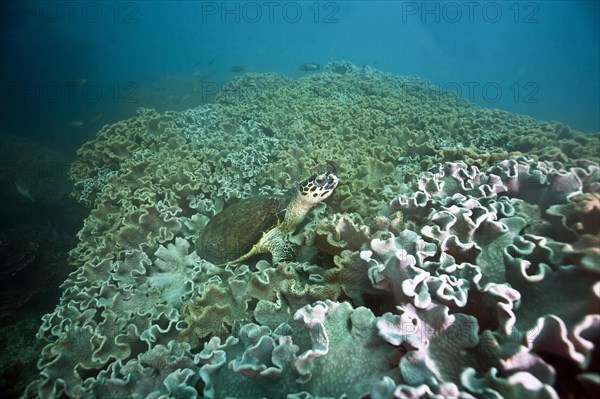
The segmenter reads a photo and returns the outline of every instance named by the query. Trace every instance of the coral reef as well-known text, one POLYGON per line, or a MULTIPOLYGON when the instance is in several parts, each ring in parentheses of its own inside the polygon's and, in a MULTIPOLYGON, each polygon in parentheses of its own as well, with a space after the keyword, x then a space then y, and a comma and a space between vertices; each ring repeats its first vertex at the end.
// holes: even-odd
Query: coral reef
POLYGON ((82 146, 69 174, 75 183, 74 195, 92 208, 69 260, 75 269, 63 283, 60 304, 44 318, 37 337, 45 344, 39 360, 40 377, 28 386, 24 397, 216 397, 370 397, 374 398, 481 397, 522 397, 553 398, 568 394, 582 395, 597 384, 600 311, 598 199, 600 195, 599 136, 581 134, 559 124, 477 107, 415 78, 399 77, 341 61, 296 81, 274 74, 244 74, 226 85, 215 103, 177 113, 140 109, 136 117, 103 127, 96 139, 82 146), (316 206, 289 239, 297 248, 296 261, 273 265, 258 256, 236 266, 217 267, 198 256, 194 243, 206 223, 228 204, 253 195, 282 194, 308 173, 333 168, 342 181, 331 199, 316 206))

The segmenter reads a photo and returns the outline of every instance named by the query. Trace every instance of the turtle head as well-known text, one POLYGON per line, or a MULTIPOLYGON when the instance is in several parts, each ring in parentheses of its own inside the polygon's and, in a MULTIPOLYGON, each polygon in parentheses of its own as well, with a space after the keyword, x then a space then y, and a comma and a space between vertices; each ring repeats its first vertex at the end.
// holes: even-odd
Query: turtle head
POLYGON ((338 185, 339 179, 337 176, 330 172, 326 172, 321 174, 315 174, 302 182, 299 188, 299 194, 303 202, 312 206, 313 206, 329 197, 338 185))

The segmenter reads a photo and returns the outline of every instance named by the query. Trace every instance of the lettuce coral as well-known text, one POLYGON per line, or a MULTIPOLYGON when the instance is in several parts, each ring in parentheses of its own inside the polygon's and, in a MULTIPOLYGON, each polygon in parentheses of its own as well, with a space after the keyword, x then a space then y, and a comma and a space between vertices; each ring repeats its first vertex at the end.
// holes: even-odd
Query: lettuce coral
POLYGON ((197 356, 201 368, 200 373, 206 385, 203 393, 205 397, 275 397, 283 393, 301 395, 304 391, 320 397, 336 397, 345 394, 355 398, 367 393, 374 382, 382 376, 395 375, 394 370, 385 362, 380 361, 392 351, 377 335, 375 327, 375 315, 365 307, 354 309, 347 303, 325 301, 306 306, 298 310, 294 316, 295 321, 292 325, 282 324, 273 331, 267 327, 251 324, 242 325, 239 334, 230 337, 223 343, 217 338, 211 339, 197 356))
POLYGON ((225 85, 216 102, 181 112, 159 112, 141 109, 135 117, 103 127, 95 139, 82 147, 71 170, 75 197, 92 207, 69 258, 74 269, 62 286, 63 293, 56 310, 44 317, 38 336, 46 345, 39 360, 40 376, 28 387, 24 397, 248 397, 462 397, 554 397, 565 394, 565 379, 579 392, 595 383, 600 326, 598 268, 600 174, 594 149, 600 137, 578 133, 558 124, 478 107, 453 95, 443 95, 427 82, 341 62, 296 81, 276 74, 246 74, 225 85), (275 266, 258 257, 236 266, 218 267, 201 258, 193 245, 207 222, 225 206, 252 195, 281 194, 308 172, 333 168, 344 182, 328 202, 318 205, 288 239, 298 247, 297 260, 275 266), (546 139, 557 149, 544 150, 546 139))

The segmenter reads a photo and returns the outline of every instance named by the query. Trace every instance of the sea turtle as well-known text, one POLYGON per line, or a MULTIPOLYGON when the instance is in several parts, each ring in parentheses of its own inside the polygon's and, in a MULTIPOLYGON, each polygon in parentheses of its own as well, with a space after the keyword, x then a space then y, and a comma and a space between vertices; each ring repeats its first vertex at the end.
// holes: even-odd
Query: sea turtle
POLYGON ((241 200, 226 208, 211 219, 201 233, 197 245, 199 254, 205 259, 215 264, 238 263, 246 260, 255 255, 263 253, 271 253, 274 265, 288 259, 293 253, 292 247, 287 238, 288 234, 292 233, 310 210, 318 203, 329 197, 337 186, 339 179, 332 173, 327 172, 320 174, 315 174, 302 182, 289 196, 257 196, 241 200))

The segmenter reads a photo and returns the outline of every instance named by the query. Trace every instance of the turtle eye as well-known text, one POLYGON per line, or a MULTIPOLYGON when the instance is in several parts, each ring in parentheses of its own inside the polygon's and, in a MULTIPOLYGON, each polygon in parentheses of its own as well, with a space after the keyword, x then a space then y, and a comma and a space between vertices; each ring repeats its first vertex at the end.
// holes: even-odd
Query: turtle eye
POLYGON ((321 174, 320 175, 316 175, 314 179, 314 183, 319 187, 320 187, 324 186, 327 182, 327 175, 321 174))

